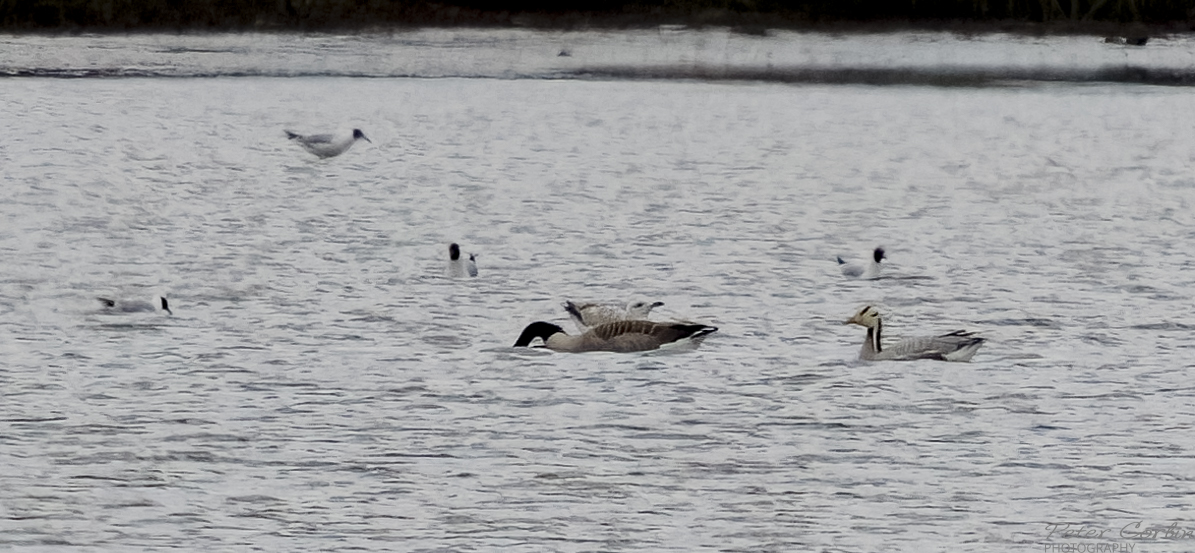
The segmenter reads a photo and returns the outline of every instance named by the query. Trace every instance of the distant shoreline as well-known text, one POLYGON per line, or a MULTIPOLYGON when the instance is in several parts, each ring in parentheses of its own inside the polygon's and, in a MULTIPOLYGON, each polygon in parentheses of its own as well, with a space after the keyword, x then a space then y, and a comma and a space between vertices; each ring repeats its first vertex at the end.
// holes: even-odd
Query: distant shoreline
POLYGON ((769 29, 834 33, 875 33, 909 31, 927 31, 979 34, 1002 33, 1034 35, 1151 36, 1195 32, 1195 19, 1187 13, 1135 11, 1131 15, 1102 8, 1107 3, 1118 7, 1124 3, 1094 1, 1083 18, 1056 12, 1045 14, 1026 9, 1020 12, 986 13, 981 17, 960 17, 980 2, 939 2, 937 11, 915 9, 916 3, 892 3, 887 15, 852 17, 852 13, 840 13, 832 0, 800 2, 801 10, 745 11, 705 8, 698 5, 688 8, 608 4, 612 9, 580 11, 509 10, 416 2, 360 5, 354 0, 330 0, 319 4, 320 10, 309 8, 311 2, 280 0, 274 9, 231 9, 238 3, 255 4, 247 1, 186 0, 172 10, 156 6, 103 11, 87 0, 50 0, 26 3, 0 4, 0 32, 12 34, 267 32, 395 32, 423 28, 525 28, 566 31, 611 30, 679 26, 689 28, 718 27, 748 34, 765 35, 769 29))

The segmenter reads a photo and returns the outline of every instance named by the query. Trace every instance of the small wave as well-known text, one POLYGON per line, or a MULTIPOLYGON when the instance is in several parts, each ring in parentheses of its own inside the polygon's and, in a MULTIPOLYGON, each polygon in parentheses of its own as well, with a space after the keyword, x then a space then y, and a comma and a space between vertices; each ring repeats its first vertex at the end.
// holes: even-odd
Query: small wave
POLYGON ((1056 321, 1050 319, 1040 318, 1007 318, 1003 319, 994 319, 982 321, 983 324, 997 326, 1027 326, 1039 328, 1061 329, 1063 325, 1056 321))
POLYGON ((210 69, 193 69, 169 67, 155 68, 133 67, 63 68, 39 67, 0 67, 0 77, 21 78, 104 79, 137 78, 230 78, 253 77, 295 78, 312 77, 361 78, 428 78, 424 76, 405 73, 394 74, 345 71, 303 71, 260 69, 240 70, 210 69))
POLYGON ((175 47, 160 49, 160 53, 175 54, 205 53, 218 54, 243 54, 248 51, 245 49, 241 49, 229 48, 225 49, 215 48, 176 47, 175 47))
POLYGON ((1171 321, 1165 322, 1147 323, 1129 326, 1129 328, 1137 330, 1156 330, 1179 331, 1189 332, 1190 331, 1195 330, 1195 325, 1175 322, 1171 321))
POLYGON ((733 81, 755 81, 797 84, 886 85, 910 85, 956 87, 1018 86, 1027 83, 1116 83, 1176 86, 1195 86, 1195 70, 1187 69, 1134 66, 1083 68, 963 67, 942 66, 929 68, 919 67, 760 67, 694 66, 627 66, 583 67, 572 74, 578 77, 599 79, 733 81))

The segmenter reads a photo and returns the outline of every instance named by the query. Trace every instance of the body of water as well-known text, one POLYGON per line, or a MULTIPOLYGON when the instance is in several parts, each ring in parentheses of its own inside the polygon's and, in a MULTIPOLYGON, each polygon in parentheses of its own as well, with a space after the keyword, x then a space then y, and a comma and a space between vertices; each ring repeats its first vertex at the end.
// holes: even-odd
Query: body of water
POLYGON ((1185 486, 1195 476, 1192 302, 1195 106, 1189 87, 1024 82, 978 87, 874 86, 665 79, 584 78, 594 67, 766 67, 769 54, 791 67, 859 68, 872 50, 916 66, 1024 67, 1033 49, 1090 52, 1043 62, 1052 67, 1104 67, 1130 55, 1139 66, 1186 71, 1180 41, 1157 40, 1152 51, 1077 39, 963 38, 942 35, 749 37, 714 31, 608 34, 471 31, 352 37, 263 35, 6 38, 3 67, 1 80, 0 175, 0 546, 23 551, 207 550, 214 551, 1032 551, 1053 544, 1123 544, 1148 552, 1188 550, 1191 539, 1134 535, 1155 526, 1195 527, 1185 486), (566 355, 510 347, 526 323, 545 319, 569 327, 562 300, 663 300, 652 317, 689 319, 721 327, 700 349, 683 353, 566 355), (989 339, 971 363, 856 361, 864 330, 841 322, 866 304, 881 306, 890 337, 971 329, 989 339), (339 157, 320 161, 286 140, 284 133, 355 129, 370 137, 339 157), (886 279, 850 282, 839 275, 835 256, 862 259, 878 244, 887 249, 886 279), (168 296, 174 315, 103 313, 96 296, 147 299, 168 296), (477 255, 480 277, 456 281, 443 275, 449 242, 477 255), (1106 530, 1102 540, 1050 534, 1053 522, 1106 530))

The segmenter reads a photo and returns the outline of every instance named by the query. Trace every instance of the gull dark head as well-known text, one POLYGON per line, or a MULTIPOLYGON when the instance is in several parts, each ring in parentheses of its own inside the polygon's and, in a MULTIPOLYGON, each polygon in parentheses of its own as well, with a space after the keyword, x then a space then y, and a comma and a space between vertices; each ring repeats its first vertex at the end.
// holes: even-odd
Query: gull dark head
POLYGON ((540 338, 546 342, 550 336, 559 333, 564 333, 563 328, 554 324, 540 321, 529 324, 523 331, 513 347, 529 347, 531 342, 535 338, 540 338))
POLYGON ((866 306, 859 310, 856 314, 842 324, 855 324, 869 328, 874 328, 880 325, 880 314, 878 310, 872 306, 866 306))
POLYGON ((873 253, 873 258, 876 263, 878 263, 882 260, 886 258, 885 252, 882 247, 877 247, 873 253))
POLYGON ((369 139, 368 139, 360 129, 353 129, 353 136, 354 140, 364 140, 368 142, 373 142, 369 139))
POLYGON ((449 245, 450 260, 455 261, 460 259, 460 249, 458 244, 454 243, 449 245))

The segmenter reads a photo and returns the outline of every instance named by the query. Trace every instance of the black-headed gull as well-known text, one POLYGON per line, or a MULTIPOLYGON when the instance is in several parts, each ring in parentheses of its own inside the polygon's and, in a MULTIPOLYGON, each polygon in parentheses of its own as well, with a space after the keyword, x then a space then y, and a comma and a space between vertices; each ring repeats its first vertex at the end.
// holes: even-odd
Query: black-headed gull
POLYGON ((879 278, 881 269, 881 261, 886 258, 885 252, 882 247, 877 247, 873 252, 871 260, 867 264, 848 263, 838 256, 837 260, 843 275, 850 278, 856 278, 869 280, 879 278))
POLYGON ((165 297, 158 297, 155 302, 116 300, 100 297, 98 299, 107 311, 124 313, 145 312, 155 312, 160 310, 172 315, 172 312, 165 297))
POLYGON ((360 129, 354 129, 351 136, 338 137, 333 134, 302 135, 288 130, 284 131, 289 139, 295 142, 311 153, 321 158, 328 158, 337 156, 345 152, 358 140, 363 140, 371 142, 360 129))
POLYGON ((449 247, 449 259, 447 269, 447 274, 450 278, 471 277, 476 277, 478 273, 474 254, 468 254, 467 258, 463 256, 458 244, 452 243, 449 247))

